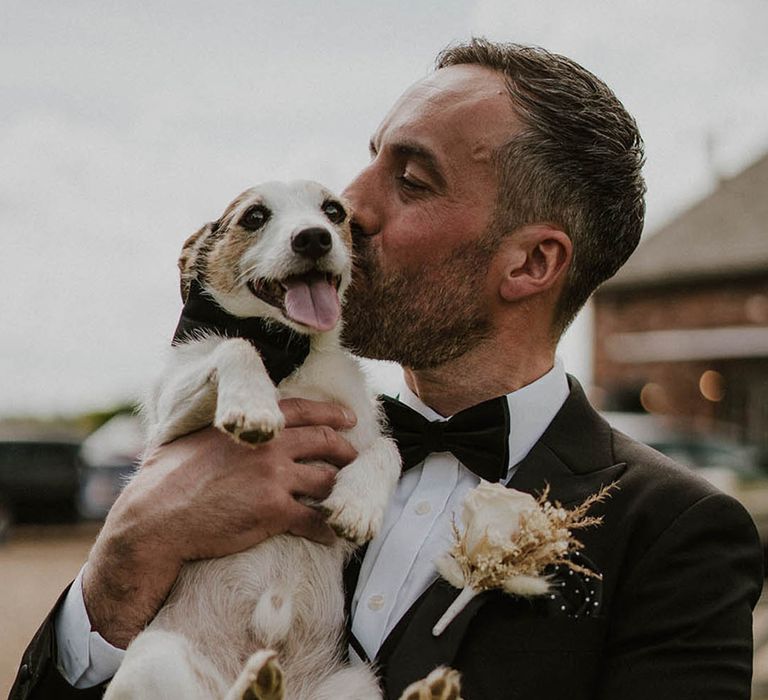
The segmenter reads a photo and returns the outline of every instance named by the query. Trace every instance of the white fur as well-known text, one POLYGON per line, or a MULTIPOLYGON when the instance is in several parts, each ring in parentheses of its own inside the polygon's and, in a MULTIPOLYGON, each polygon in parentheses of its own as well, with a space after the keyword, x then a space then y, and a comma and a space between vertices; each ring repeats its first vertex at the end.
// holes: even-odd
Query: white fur
MULTIPOLYGON (((354 462, 339 472, 334 490, 324 504, 330 524, 346 538, 329 547, 288 535, 278 535, 245 552, 222 558, 186 564, 166 603, 151 624, 132 643, 105 697, 109 700, 167 698, 240 700, 247 693, 262 700, 378 700, 381 696, 373 673, 366 665, 343 665, 340 646, 344 624, 343 563, 355 546, 373 537, 381 525, 386 504, 399 476, 399 457, 394 443, 381 435, 375 401, 355 360, 339 347, 339 328, 311 337, 311 352, 303 366, 274 388, 256 351, 246 340, 209 335, 173 347, 165 375, 148 400, 145 413, 151 426, 151 445, 161 444, 212 422, 237 437, 239 430, 258 430, 268 437, 284 427, 277 401, 288 396, 339 402, 355 411, 358 424, 344 435, 360 454, 354 462), (276 685, 273 677, 278 657, 284 680, 276 685)), ((344 238, 319 209, 328 193, 314 183, 272 183, 248 191, 222 224, 233 227, 252 201, 264 201, 273 213, 270 221, 239 258, 238 285, 226 290, 207 288, 228 312, 242 316, 265 315, 307 332, 247 290, 248 279, 285 277, 307 267, 290 249, 290 238, 299 229, 322 225, 333 232, 333 250, 318 263, 322 270, 341 275, 341 294, 349 283, 351 254, 344 238)))

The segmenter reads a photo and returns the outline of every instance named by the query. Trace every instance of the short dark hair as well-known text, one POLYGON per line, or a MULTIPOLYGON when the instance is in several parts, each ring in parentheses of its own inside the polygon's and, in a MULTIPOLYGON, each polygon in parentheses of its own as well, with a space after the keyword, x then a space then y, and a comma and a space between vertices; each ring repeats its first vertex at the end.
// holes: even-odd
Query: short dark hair
POLYGON ((620 268, 640 241, 645 212, 645 184, 640 171, 644 161, 642 140, 635 121, 615 95, 603 82, 572 60, 540 48, 474 38, 470 42, 445 48, 436 58, 436 69, 453 65, 474 64, 497 70, 504 75, 515 111, 524 127, 494 154, 499 186, 494 220, 508 231, 527 224, 548 222, 559 226, 573 241, 573 260, 555 312, 552 329, 559 337, 594 290, 620 268))

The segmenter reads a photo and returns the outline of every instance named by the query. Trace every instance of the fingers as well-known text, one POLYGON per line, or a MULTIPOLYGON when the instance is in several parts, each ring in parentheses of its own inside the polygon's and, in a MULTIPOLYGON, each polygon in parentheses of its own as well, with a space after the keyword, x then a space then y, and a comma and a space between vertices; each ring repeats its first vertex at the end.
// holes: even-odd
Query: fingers
POLYGON ((292 398, 279 401, 280 408, 285 417, 286 427, 316 426, 325 425, 335 430, 342 430, 352 428, 356 423, 356 417, 350 409, 335 403, 315 401, 298 398, 292 398))
POLYGON ((294 461, 318 461, 327 462, 337 467, 344 467, 357 457, 357 452, 347 440, 328 425, 314 425, 309 426, 285 429, 283 433, 278 439, 284 444, 287 453, 294 461))
POLYGON ((321 513, 314 509, 294 501, 290 501, 286 506, 287 510, 286 515, 289 523, 288 530, 291 534, 303 537, 330 546, 336 539, 336 535, 326 523, 321 513))
POLYGON ((151 468, 159 462, 176 462, 195 459, 205 459, 216 463, 234 458, 239 451, 257 459, 270 453, 273 460, 283 454, 294 460, 306 460, 324 461, 341 468, 355 459, 356 453, 349 443, 335 431, 349 429, 355 425, 357 419, 352 412, 339 404, 295 398, 282 400, 280 406, 286 421, 286 429, 274 439, 261 445, 245 446, 237 444, 220 431, 210 427, 188 434, 158 448, 144 458, 143 468, 151 468), (224 460, 222 452, 228 456, 224 460))
POLYGON ((298 463, 294 465, 293 473, 294 483, 290 491, 294 497, 308 497, 319 501, 323 500, 329 496, 333 488, 337 471, 332 468, 298 463))

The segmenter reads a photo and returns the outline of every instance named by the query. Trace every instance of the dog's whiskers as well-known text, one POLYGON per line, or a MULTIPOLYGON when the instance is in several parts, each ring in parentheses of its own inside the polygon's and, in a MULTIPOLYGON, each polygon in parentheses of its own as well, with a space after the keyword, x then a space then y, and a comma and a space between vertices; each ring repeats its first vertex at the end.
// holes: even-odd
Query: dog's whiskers
POLYGON ((236 278, 234 282, 234 287, 240 286, 257 277, 256 273, 255 266, 241 272, 236 278))

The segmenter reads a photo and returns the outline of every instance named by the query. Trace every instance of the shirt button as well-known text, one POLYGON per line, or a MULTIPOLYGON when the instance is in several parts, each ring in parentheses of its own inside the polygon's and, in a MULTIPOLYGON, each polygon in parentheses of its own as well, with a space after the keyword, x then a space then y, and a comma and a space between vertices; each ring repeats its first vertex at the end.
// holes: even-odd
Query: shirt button
POLYGON ((427 501, 421 501, 415 506, 414 510, 416 514, 421 515, 425 515, 431 512, 431 504, 427 501))
POLYGON ((30 679, 32 674, 29 666, 26 662, 19 668, 19 677, 22 682, 26 682, 30 679))
POLYGON ((368 607, 370 610, 377 611, 381 609, 384 605, 385 600, 383 595, 377 594, 370 597, 368 601, 368 607))

